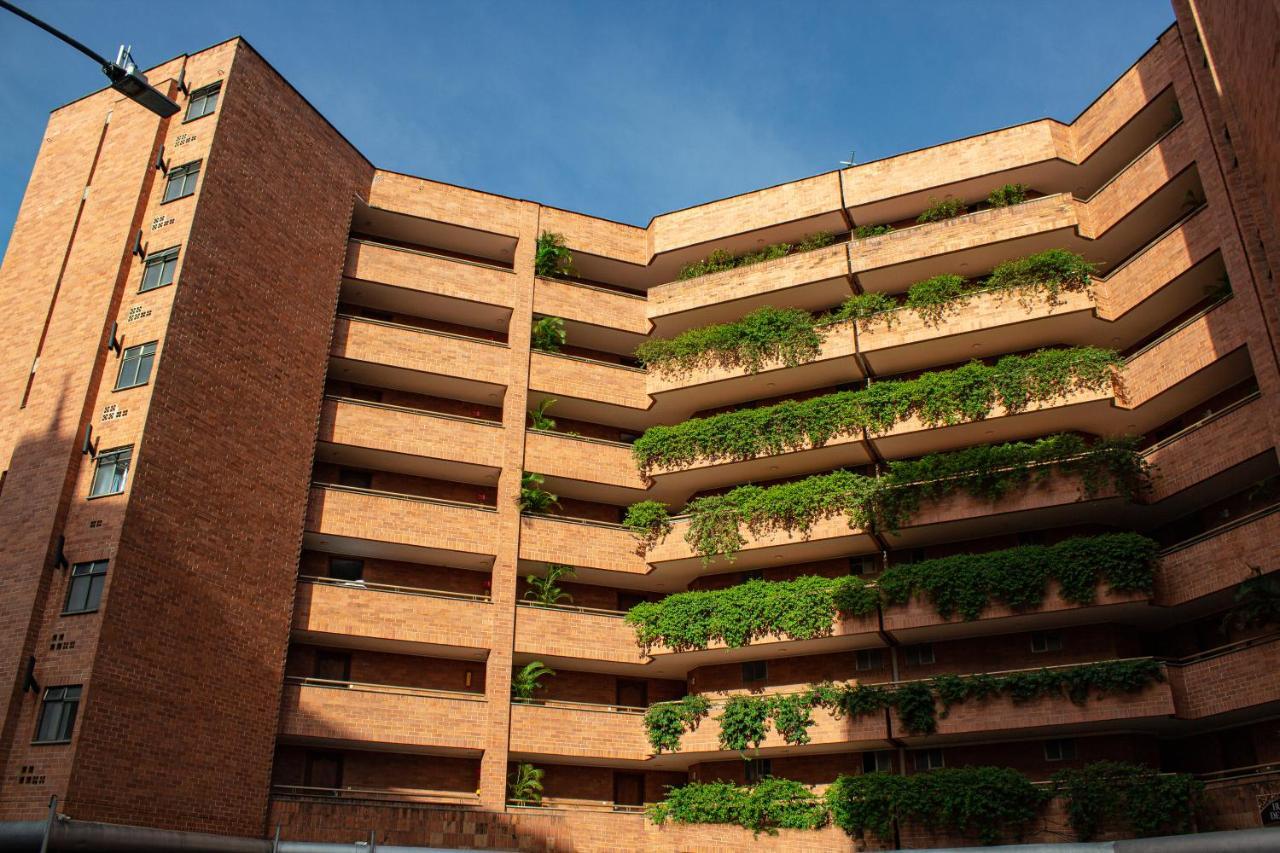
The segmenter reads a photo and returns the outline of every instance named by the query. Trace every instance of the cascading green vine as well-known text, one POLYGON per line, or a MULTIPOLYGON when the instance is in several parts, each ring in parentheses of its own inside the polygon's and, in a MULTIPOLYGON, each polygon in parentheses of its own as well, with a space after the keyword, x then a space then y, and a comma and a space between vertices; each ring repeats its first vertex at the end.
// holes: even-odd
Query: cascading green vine
POLYGON ((1038 607, 1045 599, 1050 581, 1058 581, 1062 597, 1073 604, 1090 604, 1095 600, 1098 588, 1103 582, 1115 593, 1150 593, 1153 587, 1157 542, 1140 534, 1123 532, 1087 537, 1076 537, 1050 545, 1030 545, 977 554, 961 554, 888 567, 877 580, 875 589, 884 605, 904 605, 916 596, 927 599, 942 618, 958 615, 967 620, 977 619, 992 603, 1001 603, 1019 611, 1038 607))
POLYGON ((766 364, 777 363, 793 366, 813 359, 820 351, 822 338, 810 313, 801 309, 764 306, 731 323, 718 324, 691 330, 671 339, 648 340, 636 349, 635 355, 646 368, 667 375, 680 375, 702 367, 742 368, 751 373, 759 372, 766 364))
POLYGON ((979 293, 1017 291, 1020 303, 1029 310, 1037 299, 1056 307, 1064 291, 1089 291, 1093 266, 1080 255, 1057 248, 999 264, 987 278, 970 281, 958 275, 942 275, 911 284, 901 305, 893 296, 878 292, 856 294, 831 311, 815 314, 796 308, 763 307, 734 322, 693 329, 671 338, 646 341, 636 351, 637 358, 649 369, 665 375, 679 375, 699 367, 715 366, 755 373, 772 363, 793 366, 817 357, 825 333, 837 322, 856 320, 866 329, 879 322, 891 327, 899 310, 916 312, 928 325, 936 325, 979 293))
POLYGON ((654 500, 646 500, 630 505, 621 523, 635 535, 644 549, 651 548, 668 534, 672 528, 670 513, 662 503, 654 500))
MULTIPOLYGON (((1031 482, 1040 482, 1055 474, 1080 477, 1086 495, 1095 496, 1109 486, 1125 497, 1136 496, 1148 486, 1149 468, 1132 439, 1102 439, 1090 445, 1076 435, 1062 434, 1037 440, 978 447, 888 463, 882 476, 874 477, 843 470, 767 487, 744 485, 723 494, 696 498, 687 505, 688 522, 684 540, 706 561, 719 554, 731 560, 745 543, 746 532, 759 536, 777 531, 806 535, 820 520, 842 515, 855 527, 893 531, 906 524, 923 503, 960 492, 992 502, 1031 482)), ((655 542, 671 530, 670 516, 657 516, 648 527, 629 525, 648 542, 655 542)), ((646 505, 644 515, 657 511, 646 505)))
POLYGON ((682 267, 677 276, 677 280, 687 280, 692 278, 776 259, 792 254, 810 251, 832 245, 835 239, 829 232, 816 232, 805 237, 798 243, 784 243, 772 244, 748 253, 736 255, 724 250, 713 251, 707 258, 682 267))
POLYGON ((711 704, 707 698, 699 695, 689 695, 679 700, 653 704, 648 708, 644 717, 644 723, 650 744, 656 753, 679 750, 681 738, 685 732, 696 729, 701 720, 706 717, 709 712, 711 704))
POLYGON ((776 834, 778 829, 799 829, 818 830, 830 820, 826 803, 809 788, 801 783, 790 779, 767 777, 753 786, 739 786, 726 782, 691 782, 685 785, 670 788, 664 800, 651 806, 647 814, 653 823, 720 824, 738 825, 757 833, 776 834))
POLYGON ((931 830, 940 830, 976 838, 984 844, 997 844, 1003 837, 1021 838, 1050 796, 1017 770, 997 767, 942 768, 908 776, 880 772, 851 776, 840 776, 825 794, 834 823, 851 836, 862 837, 869 831, 883 840, 892 839, 895 821, 918 823, 931 830))
POLYGON ((1054 792, 1065 799, 1069 823, 1081 841, 1088 841, 1098 834, 1104 823, 1124 825, 1131 834, 1138 837, 1191 832, 1203 785, 1188 774, 1163 774, 1149 768, 1118 762, 1094 762, 1082 768, 1061 771, 1053 777, 1054 792))
POLYGON ((792 400, 649 428, 633 445, 633 455, 640 469, 647 474, 658 467, 676 467, 702 461, 738 460, 820 446, 836 438, 858 434, 863 430, 882 435, 895 425, 914 416, 930 428, 983 419, 1002 406, 1009 413, 1019 412, 1031 405, 1065 398, 1073 392, 1108 389, 1122 360, 1114 351, 1090 347, 1047 349, 1021 356, 1007 355, 991 365, 976 361, 955 369, 926 372, 913 379, 880 381, 857 391, 843 391, 799 401, 792 400))
MULTIPOLYGON (((943 675, 916 681, 881 684, 816 684, 798 693, 767 695, 734 695, 726 701, 719 716, 721 749, 743 752, 761 746, 772 725, 786 743, 794 745, 809 743, 813 709, 823 707, 838 717, 858 718, 893 709, 907 734, 924 735, 936 733, 939 718, 945 718, 953 706, 1005 696, 1019 704, 1049 697, 1064 698, 1076 704, 1085 704, 1089 699, 1138 692, 1165 679, 1161 663, 1147 657, 995 674, 943 675)), ((672 711, 682 703, 663 703, 661 714, 646 715, 645 725, 656 752, 679 750, 680 735, 695 728, 711 707, 704 697, 689 696, 680 702, 694 704, 694 714, 672 711)))

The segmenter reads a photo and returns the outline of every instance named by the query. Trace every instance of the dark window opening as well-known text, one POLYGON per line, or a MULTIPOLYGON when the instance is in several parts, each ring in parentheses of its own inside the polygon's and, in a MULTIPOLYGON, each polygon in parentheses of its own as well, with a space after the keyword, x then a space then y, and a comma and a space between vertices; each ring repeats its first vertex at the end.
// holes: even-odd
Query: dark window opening
POLYGON ((70 741, 73 730, 82 689, 79 685, 69 686, 50 687, 45 690, 38 722, 35 743, 56 743, 70 741))
POLYGON ((153 341, 148 343, 126 348, 122 356, 120 369, 114 390, 122 390, 147 384, 152 370, 158 343, 153 341))
POLYGON ((118 494, 124 492, 132 455, 132 446, 103 452, 98 455, 89 497, 95 497, 118 494))
POLYGON ((191 121, 213 113, 216 108, 220 93, 221 81, 205 86, 192 92, 184 121, 191 121))
POLYGON ((199 161, 170 169, 167 176, 167 181, 162 199, 163 203, 192 195, 195 191, 201 165, 199 161))
POLYGON ((71 570, 70 581, 64 606, 63 614, 86 613, 96 611, 99 606, 107 572, 108 560, 73 564, 71 570))
POLYGON ((138 292, 145 292, 173 284, 179 250, 176 246, 162 251, 148 255, 145 261, 142 281, 138 292))

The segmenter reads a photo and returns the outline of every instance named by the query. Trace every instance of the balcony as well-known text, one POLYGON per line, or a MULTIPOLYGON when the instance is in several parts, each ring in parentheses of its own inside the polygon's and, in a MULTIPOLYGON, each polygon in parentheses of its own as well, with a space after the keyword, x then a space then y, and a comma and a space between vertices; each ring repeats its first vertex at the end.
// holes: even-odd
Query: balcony
POLYGON ((496 510, 485 506, 335 485, 313 484, 309 501, 303 546, 332 553, 347 553, 372 557, 474 569, 489 568, 497 551, 496 510))
POLYGON ((283 691, 280 734, 282 739, 327 745, 368 746, 375 744, 383 748, 405 750, 428 750, 451 755, 478 755, 485 747, 487 716, 484 695, 315 679, 288 678, 283 691))
POLYGON ((506 330, 515 302, 515 277, 509 270, 482 263, 364 239, 350 239, 348 245, 342 289, 342 301, 383 310, 495 330, 506 330))
POLYGON ((1169 668, 1179 719, 1194 719, 1246 713, 1256 716, 1258 712, 1274 713, 1280 705, 1280 672, 1276 668, 1279 634, 1272 634, 1238 642, 1170 663, 1169 668))
POLYGON ((525 514, 521 518, 521 530, 519 556, 520 562, 549 563, 566 563, 577 567, 577 582, 627 587, 629 582, 638 587, 650 570, 634 536, 622 525, 572 519, 548 515, 525 514))
POLYGON ((1232 588, 1249 577, 1249 566, 1266 566, 1274 557, 1274 543, 1280 540, 1280 503, 1240 518, 1166 549, 1161 553, 1161 570, 1157 576, 1157 602, 1164 606, 1176 606, 1232 588))
POLYGON ((624 505, 648 498, 646 482, 638 472, 629 445, 617 442, 571 436, 563 433, 529 430, 526 434, 524 467, 546 476, 548 490, 558 495, 619 505, 624 505))
POLYGON ((457 482, 496 485, 502 458, 502 427, 499 423, 436 413, 400 406, 329 396, 324 399, 318 435, 317 460, 356 467, 377 469, 457 482))
POLYGON ((763 305, 784 305, 820 311, 853 295, 849 282, 848 243, 836 245, 725 271, 660 285, 649 290, 649 314, 656 337, 670 337, 688 329, 736 319, 763 305))
POLYGON ((1175 714, 1174 692, 1170 682, 1152 682, 1135 693, 1111 693, 1099 696, 1093 691, 1083 704, 1075 704, 1064 696, 1046 696, 1019 703, 1004 695, 983 700, 971 700, 953 706, 944 717, 940 703, 936 734, 928 736, 910 735, 896 712, 892 712, 894 736, 912 744, 933 743, 975 735, 1016 732, 1029 737, 1048 731, 1065 734, 1110 727, 1135 725, 1142 721, 1167 720, 1175 714))
POLYGON ((325 646, 349 647, 400 653, 477 660, 485 659, 492 644, 490 632, 491 600, 487 597, 391 585, 303 576, 299 578, 294 606, 292 636, 296 641, 325 646))
POLYGON ((406 325, 339 314, 335 325, 331 356, 330 374, 333 379, 499 406, 507 382, 508 350, 506 345, 490 341, 437 332, 406 325))
POLYGON ((843 618, 836 622, 830 635, 809 640, 796 640, 775 636, 762 637, 743 647, 731 648, 718 641, 703 650, 676 651, 657 645, 645 653, 637 643, 634 629, 625 621, 623 612, 568 606, 543 606, 523 604, 517 608, 515 650, 519 662, 536 659, 555 667, 560 666, 573 670, 606 672, 654 678, 685 678, 695 667, 751 660, 767 660, 811 654, 839 652, 882 645, 875 616, 843 618))
POLYGON ((652 326, 647 316, 647 302, 645 297, 580 283, 539 277, 535 281, 533 311, 538 315, 559 317, 564 320, 568 340, 575 345, 603 351, 629 354, 645 340, 652 326))
POLYGON ((557 399, 554 415, 589 421, 642 429, 653 420, 647 413, 652 403, 645 389, 645 370, 573 356, 535 351, 531 354, 529 372, 530 405, 548 397, 557 399))

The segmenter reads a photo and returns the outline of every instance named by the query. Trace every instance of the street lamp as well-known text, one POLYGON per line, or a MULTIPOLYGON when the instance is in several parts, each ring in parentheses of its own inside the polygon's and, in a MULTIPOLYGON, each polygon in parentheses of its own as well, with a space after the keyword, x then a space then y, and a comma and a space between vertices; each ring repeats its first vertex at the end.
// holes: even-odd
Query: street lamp
POLYGON ((122 46, 114 63, 106 59, 76 40, 14 5, 6 0, 0 0, 0 7, 13 13, 51 34, 96 61, 110 81, 111 87, 160 117, 167 118, 180 110, 179 105, 150 85, 145 77, 136 67, 128 49, 122 46))

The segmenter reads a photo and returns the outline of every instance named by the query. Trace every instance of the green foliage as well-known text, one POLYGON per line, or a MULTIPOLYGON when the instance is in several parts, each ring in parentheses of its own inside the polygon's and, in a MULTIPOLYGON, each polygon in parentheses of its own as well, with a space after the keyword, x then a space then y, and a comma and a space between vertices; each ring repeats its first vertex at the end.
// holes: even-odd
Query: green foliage
POLYGON ((646 500, 630 505, 622 522, 640 541, 642 547, 646 549, 651 548, 668 534, 672 527, 669 512, 663 503, 653 500, 646 500))
POLYGON ((696 824, 729 824, 738 825, 758 833, 776 834, 777 829, 819 829, 827 824, 828 813, 824 802, 802 783, 792 780, 769 777, 752 786, 742 787, 726 782, 692 782, 682 786, 670 788, 665 800, 650 807, 649 816, 654 823, 660 824, 667 820, 677 823, 696 824))
POLYGON ((520 492, 517 498, 517 504, 522 512, 544 513, 554 506, 559 506, 558 497, 542 488, 545 478, 539 474, 528 472, 524 472, 522 476, 520 492))
POLYGON ((1224 626, 1229 628, 1233 627, 1238 630, 1247 630, 1280 623, 1280 574, 1263 575, 1259 566, 1251 566, 1251 576, 1239 585, 1234 596, 1233 606, 1226 616, 1224 626))
POLYGON ((834 236, 826 232, 818 232, 806 236, 798 244, 782 243, 769 245, 755 251, 739 255, 735 255, 723 250, 716 250, 703 260, 686 265, 679 271, 677 279, 684 280, 779 258, 798 252, 809 251, 831 245, 834 241, 834 236))
POLYGON ((634 353, 644 366, 660 373, 676 375, 714 365, 726 368, 742 368, 751 374, 760 371, 766 365, 777 361, 790 367, 813 359, 820 350, 822 339, 816 328, 813 315, 801 309, 766 306, 753 311, 737 321, 689 330, 672 339, 646 341, 634 353))
POLYGON ((866 292, 849 297, 835 310, 819 318, 819 322, 835 322, 849 320, 855 320, 865 322, 874 319, 888 319, 887 313, 898 308, 898 303, 891 297, 881 292, 866 292))
POLYGON ((744 752, 749 747, 758 748, 767 735, 771 706, 770 701, 763 697, 744 695, 734 695, 725 702, 722 713, 717 719, 720 723, 719 742, 722 749, 744 752))
POLYGON ((1126 826, 1129 832, 1138 837, 1190 832, 1203 785, 1188 774, 1162 774, 1149 768, 1118 762, 1095 762, 1082 768, 1061 771, 1053 777, 1055 793, 1065 798, 1069 822, 1081 841, 1090 840, 1098 834, 1105 821, 1126 826))
POLYGON ((696 729, 701 720, 706 717, 710 709, 710 701, 704 697, 697 695, 688 695, 680 700, 653 704, 647 709, 644 719, 644 723, 649 742, 655 753, 666 751, 679 751, 682 736, 685 732, 696 729))
POLYGON ((967 620, 978 619, 990 604, 998 602, 1020 611, 1041 605, 1051 580, 1059 581, 1063 599, 1076 604, 1091 604, 1095 599, 1098 585, 1105 581, 1113 593, 1152 592, 1157 542, 1135 533, 1115 533, 1089 537, 1077 537, 1046 546, 1031 545, 978 554, 959 554, 908 564, 890 566, 877 580, 877 591, 886 604, 906 605, 913 597, 927 598, 938 613, 946 619, 956 614, 967 620))
POLYGON ((1044 481, 1053 474, 1080 476, 1085 492, 1092 497, 1109 485, 1128 498, 1147 488, 1148 466, 1131 439, 1102 439, 1089 446, 1078 435, 1062 434, 1028 442, 1014 442, 929 455, 916 460, 891 461, 880 478, 842 470, 766 487, 744 485, 723 494, 696 498, 686 506, 689 521, 684 538, 705 561, 718 554, 732 560, 745 541, 745 530, 757 536, 777 531, 806 535, 820 520, 844 514, 852 526, 894 531, 906 523, 926 500, 937 500, 959 491, 993 502, 1027 483, 1044 481))
POLYGON ((1006 184, 990 192, 987 201, 993 207, 1003 207, 1020 204, 1026 201, 1026 186, 1022 184, 1006 184))
POLYGON ((535 693, 544 687, 541 682, 545 677, 555 676, 555 671, 539 661, 532 661, 513 674, 511 686, 512 694, 514 698, 527 700, 532 699, 535 693))
POLYGON ((892 225, 884 224, 879 225, 861 225, 854 228, 852 234, 855 239, 864 239, 883 235, 891 232, 895 230, 892 225))
POLYGON ((981 285, 986 290, 1006 291, 1016 289, 1024 291, 1024 301, 1031 292, 1043 294, 1049 305, 1060 304, 1060 294, 1065 291, 1087 291, 1091 286, 1094 265, 1085 260, 1081 255, 1062 249, 1050 249, 1030 256, 1001 263, 981 285))
POLYGON ((548 563, 546 577, 541 577, 531 574, 525 577, 530 589, 525 592, 524 598, 541 605, 554 605, 564 601, 572 602, 572 596, 557 585, 561 578, 573 578, 577 573, 572 566, 554 563, 548 563))
POLYGON ((527 763, 520 763, 508 777, 508 798, 514 802, 532 804, 540 804, 542 799, 544 770, 527 763))
POLYGON ((535 275, 545 277, 570 277, 576 274, 573 265, 573 257, 571 251, 567 248, 562 235, 543 231, 537 240, 534 259, 535 275))
POLYGON ((965 213, 967 209, 961 200, 949 197, 942 199, 938 199, 931 197, 929 201, 929 205, 917 218, 917 223, 922 224, 940 221, 956 217, 965 213))
POLYGON ((557 402, 555 398, 546 398, 539 403, 532 409, 527 412, 530 420, 530 428, 538 430, 551 431, 556 428, 556 421, 548 416, 547 412, 553 404, 557 402))
POLYGON ((839 777, 827 792, 827 802, 836 825, 852 836, 862 836, 869 831, 884 840, 892 839, 894 822, 910 821, 929 828, 977 838, 984 844, 996 844, 1006 834, 1018 839, 1038 815, 1048 796, 1017 771, 998 767, 967 767, 941 769, 909 776, 881 773, 839 777))
POLYGON ((960 300, 971 287, 963 276, 944 274, 914 283, 908 288, 905 306, 917 312, 927 324, 937 325, 945 315, 948 307, 958 305, 960 300))
POLYGON ((825 578, 816 576, 806 576, 787 581, 775 582, 755 580, 723 589, 674 593, 658 602, 642 602, 631 608, 625 619, 635 629, 638 644, 646 650, 658 644, 677 651, 706 648, 717 641, 731 647, 741 647, 765 636, 776 635, 801 641, 830 634, 837 612, 863 616, 875 611, 877 600, 873 589, 858 577, 825 578))
POLYGON ((535 350, 550 353, 558 353, 566 342, 566 335, 563 318, 549 316, 540 318, 531 325, 531 347, 535 350))
POLYGON ((929 428, 983 419, 1000 406, 1014 414, 1035 403, 1050 402, 1083 390, 1101 390, 1111 386, 1114 369, 1123 363, 1115 352, 1088 346, 1066 349, 1046 349, 1024 356, 1008 355, 991 365, 976 361, 952 370, 925 372, 916 378, 877 382, 857 391, 843 391, 804 400, 737 410, 671 425, 651 426, 633 445, 633 457, 645 474, 657 467, 686 465, 696 461, 742 460, 765 454, 772 455, 822 445, 834 438, 858 434, 864 429, 879 435, 915 415, 929 428))

